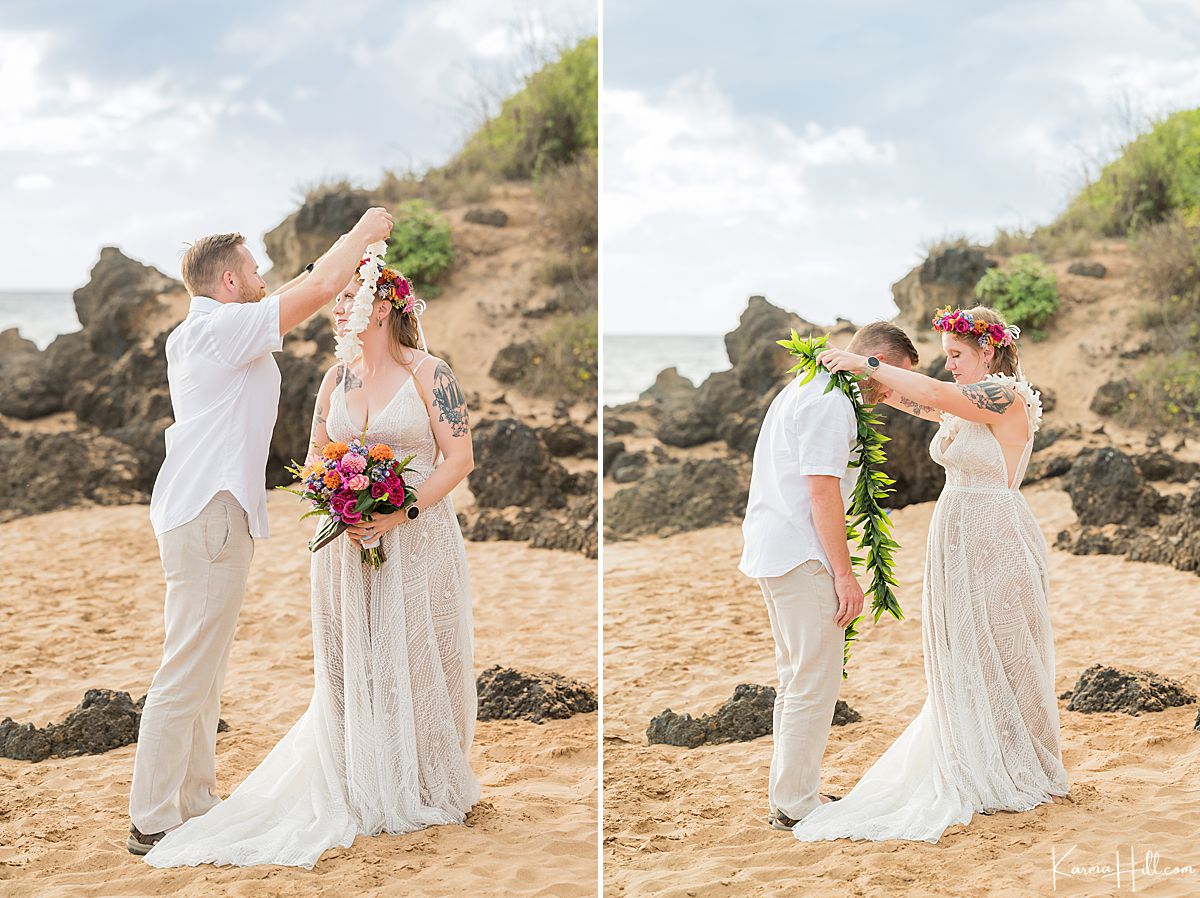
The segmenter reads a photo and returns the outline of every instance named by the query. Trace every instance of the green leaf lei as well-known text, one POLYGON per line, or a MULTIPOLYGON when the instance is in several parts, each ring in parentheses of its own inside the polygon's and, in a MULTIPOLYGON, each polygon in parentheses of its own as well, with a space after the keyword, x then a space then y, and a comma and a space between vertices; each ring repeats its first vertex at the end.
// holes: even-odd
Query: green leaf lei
MULTIPOLYGON (((852 402, 857 424, 858 458, 849 465, 860 469, 847 514, 847 540, 856 544, 860 552, 866 549, 866 557, 852 555, 851 564, 856 569, 865 565, 872 581, 866 592, 871 595, 875 623, 885 611, 898 620, 903 620, 903 613, 893 590, 895 585, 893 552, 900 547, 891 536, 891 521, 879 503, 887 495, 893 492, 889 487, 895 482, 881 470, 887 459, 882 444, 890 439, 875 428, 883 422, 873 412, 874 405, 865 403, 857 384, 868 376, 845 371, 833 372, 825 392, 838 388, 852 402)), ((804 374, 800 385, 810 382, 822 368, 816 356, 827 347, 828 335, 801 339, 793 328, 790 339, 776 341, 800 360, 788 373, 804 374)), ((843 659, 843 678, 847 678, 847 667, 851 654, 851 645, 859 636, 856 626, 862 619, 862 615, 846 626, 843 659)))

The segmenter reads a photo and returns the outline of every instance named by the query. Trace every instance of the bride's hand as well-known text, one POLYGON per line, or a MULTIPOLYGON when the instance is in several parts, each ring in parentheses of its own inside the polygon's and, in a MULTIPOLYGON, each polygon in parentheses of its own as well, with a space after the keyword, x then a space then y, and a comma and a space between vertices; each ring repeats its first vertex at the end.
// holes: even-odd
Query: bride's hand
POLYGON ((868 369, 866 357, 838 349, 827 349, 817 354, 817 360, 819 364, 823 365, 832 373, 839 371, 848 371, 855 374, 864 373, 868 369))
POLYGON ((399 512, 388 514, 374 514, 371 520, 364 520, 354 525, 350 525, 346 531, 351 541, 361 548, 364 539, 370 542, 384 534, 402 523, 406 518, 404 514, 399 512))

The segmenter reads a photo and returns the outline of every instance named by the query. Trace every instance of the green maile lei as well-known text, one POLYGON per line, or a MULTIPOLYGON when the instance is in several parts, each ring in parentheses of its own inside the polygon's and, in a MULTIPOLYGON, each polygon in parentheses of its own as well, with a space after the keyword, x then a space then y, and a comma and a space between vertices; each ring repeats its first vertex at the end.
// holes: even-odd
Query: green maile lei
MULTIPOLYGON (((856 544, 859 551, 867 554, 850 557, 855 572, 864 567, 871 578, 867 592, 872 598, 871 607, 876 623, 885 611, 899 621, 903 619, 903 613, 893 589, 897 582, 894 577, 894 552, 900 545, 891 537, 891 521, 879 501, 894 491, 889 487, 895 482, 882 471, 886 458, 882 444, 891 439, 876 429, 883 421, 873 413, 874 405, 865 402, 857 384, 868 376, 841 371, 832 373, 825 393, 837 388, 851 401, 856 419, 858 458, 849 464, 860 469, 847 514, 847 540, 856 544)), ((801 385, 809 383, 823 367, 817 362, 817 355, 827 347, 828 335, 801 339, 793 328, 790 339, 776 341, 799 360, 788 372, 803 376, 801 385)), ((859 636, 856 626, 864 617, 860 615, 845 628, 842 677, 846 679, 852 644, 859 636)))

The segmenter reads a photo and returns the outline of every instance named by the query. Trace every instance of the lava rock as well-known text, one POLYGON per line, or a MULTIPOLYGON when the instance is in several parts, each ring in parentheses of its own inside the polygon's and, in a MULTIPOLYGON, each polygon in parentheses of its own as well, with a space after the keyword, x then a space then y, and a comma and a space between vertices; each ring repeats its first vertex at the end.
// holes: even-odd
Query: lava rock
POLYGON ((504 347, 498 352, 489 370, 489 376, 500 383, 513 384, 521 380, 533 365, 533 361, 540 351, 540 345, 533 341, 520 341, 504 347))
POLYGON ((1106 266, 1100 262, 1079 260, 1071 263, 1068 267, 1067 271, 1069 274, 1093 278, 1105 278, 1107 271, 1106 266))
POLYGON ((594 458, 596 454, 596 437, 577 425, 569 421, 564 421, 541 430, 540 435, 549 452, 556 457, 594 458))
MULTIPOLYGON (((88 689, 79 705, 70 711, 62 722, 39 728, 30 723, 18 724, 8 717, 0 722, 0 756, 17 760, 41 761, 53 756, 64 757, 103 753, 136 742, 145 696, 134 703, 128 692, 103 689, 88 689)), ((229 730, 225 720, 219 720, 217 731, 229 730)))
POLYGON ((463 218, 466 222, 500 228, 506 227, 509 217, 503 210, 496 208, 473 207, 464 214, 463 218))
POLYGON ((660 405, 678 399, 693 399, 696 392, 696 386, 688 379, 679 374, 677 368, 671 367, 659 372, 653 385, 641 393, 639 398, 652 400, 660 405))
POLYGON ((478 707, 477 719, 482 721, 523 719, 540 724, 549 719, 566 719, 576 714, 597 711, 598 705, 595 690, 585 683, 554 673, 530 673, 494 665, 481 673, 477 679, 478 707))
MULTIPOLYGON (((717 744, 752 740, 772 733, 774 706, 777 691, 772 687, 750 684, 741 684, 735 687, 734 694, 712 713, 696 718, 687 713, 680 715, 668 709, 653 718, 646 730, 648 744, 665 744, 691 748, 704 744, 717 744)), ((862 720, 860 715, 839 699, 830 725, 842 725, 862 720)))
POLYGON ((666 535, 712 526, 744 516, 748 494, 749 464, 739 459, 703 459, 668 463, 656 466, 641 480, 613 494, 605 503, 605 538, 625 539, 647 534, 666 535))
POLYGON ((1158 510, 1161 506, 1159 495, 1148 486, 1129 456, 1111 446, 1082 452, 1074 461, 1066 478, 1066 489, 1080 523, 1085 525, 1120 524, 1139 524, 1152 527, 1158 520, 1158 510))
POLYGON ((614 459, 611 469, 611 474, 614 482, 622 484, 635 482, 643 477, 648 467, 648 458, 645 452, 624 452, 614 459))
POLYGON ((1095 663, 1082 672, 1073 690, 1067 709, 1085 713, 1108 712, 1121 712, 1136 716, 1146 712, 1158 712, 1170 707, 1190 704, 1196 702, 1196 696, 1187 691, 1181 684, 1147 670, 1123 670, 1095 663))
POLYGON ((531 509, 564 508, 572 480, 565 468, 551 456, 536 431, 522 422, 510 417, 477 425, 472 431, 474 455, 478 466, 469 475, 470 489, 479 507, 523 506, 531 509))
POLYGON ((1120 413, 1129 403, 1136 403, 1139 393, 1137 386, 1134 382, 1128 379, 1123 378, 1106 382, 1100 385, 1093 396, 1089 406, 1092 412, 1104 416, 1110 416, 1120 413))

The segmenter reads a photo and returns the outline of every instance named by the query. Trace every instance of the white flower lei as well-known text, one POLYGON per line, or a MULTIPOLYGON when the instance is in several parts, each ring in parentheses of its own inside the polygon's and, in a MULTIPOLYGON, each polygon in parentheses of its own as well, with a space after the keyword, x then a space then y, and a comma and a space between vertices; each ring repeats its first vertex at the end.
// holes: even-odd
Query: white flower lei
POLYGON ((351 312, 344 332, 337 335, 335 356, 344 363, 348 365, 358 357, 361 351, 361 341, 358 335, 368 326, 375 298, 378 279, 382 270, 382 257, 386 251, 386 241, 379 241, 367 247, 362 266, 358 273, 362 283, 354 298, 351 312))

